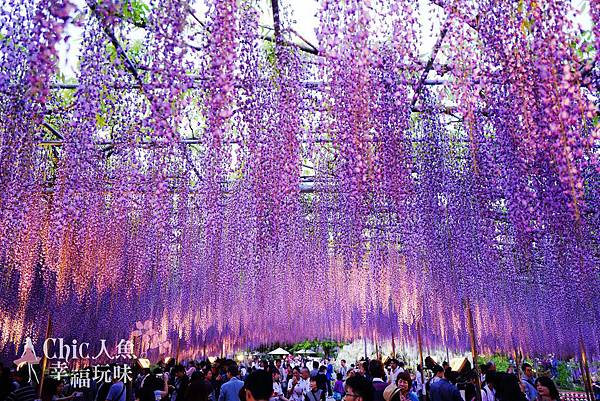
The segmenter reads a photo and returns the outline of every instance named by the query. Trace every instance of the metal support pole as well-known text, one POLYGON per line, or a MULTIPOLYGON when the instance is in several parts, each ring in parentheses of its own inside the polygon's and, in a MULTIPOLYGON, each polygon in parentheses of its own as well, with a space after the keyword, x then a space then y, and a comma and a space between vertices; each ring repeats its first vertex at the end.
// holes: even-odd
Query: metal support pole
POLYGON ((449 355, 448 345, 446 343, 446 360, 448 363, 449 364, 450 364, 450 360, 449 355))
MULTIPOLYGON (((42 398, 42 394, 45 378, 45 374, 47 367, 47 365, 48 361, 44 353, 42 359, 41 372, 41 376, 39 381, 38 398, 40 399, 42 398)), ((52 318, 50 313, 48 316, 46 331, 45 336, 45 340, 46 340, 51 336, 52 324, 52 318)))
POLYGON ((473 369, 475 373, 476 377, 476 401, 481 401, 481 387, 480 374, 478 364, 478 358, 474 328, 472 313, 469 301, 466 297, 464 301, 467 317, 467 325, 469 333, 470 338, 471 348, 473 363, 473 369))
POLYGON ((392 354, 392 358, 396 358, 396 356, 395 343, 393 329, 391 332, 391 338, 392 354))
POLYGON ((422 334, 421 336, 422 323, 420 320, 417 324, 417 335, 418 349, 420 361, 421 371, 420 369, 421 379, 422 388, 421 392, 423 396, 423 399, 426 399, 426 391, 424 371, 425 367, 424 366, 423 349, 422 344, 422 334))
POLYGON ((580 343, 581 359, 580 359, 582 370, 582 378, 584 382, 584 386, 586 394, 587 399, 590 401, 594 401, 594 396, 593 389, 589 367, 588 363, 587 356, 583 339, 580 339, 580 343))
POLYGON ((515 348, 515 358, 516 372, 515 372, 519 380, 519 383, 521 380, 521 371, 520 367, 521 363, 520 352, 516 346, 515 348))

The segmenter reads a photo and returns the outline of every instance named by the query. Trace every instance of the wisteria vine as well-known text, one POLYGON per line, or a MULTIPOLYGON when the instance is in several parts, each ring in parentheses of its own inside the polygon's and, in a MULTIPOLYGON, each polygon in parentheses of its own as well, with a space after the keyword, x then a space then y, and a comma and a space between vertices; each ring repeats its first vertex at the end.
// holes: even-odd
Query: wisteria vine
POLYGON ((61 336, 136 340, 136 352, 171 353, 175 342, 189 355, 320 337, 348 340, 365 337, 413 344, 420 329, 427 347, 468 348, 465 305, 471 305, 479 346, 490 351, 521 349, 531 354, 553 352, 568 356, 578 351, 580 340, 591 354, 600 355, 600 222, 599 3, 589 0, 593 36, 583 44, 593 51, 580 52, 581 40, 567 0, 524 0, 508 5, 489 0, 432 1, 426 8, 394 1, 320 1, 316 46, 294 31, 292 2, 281 1, 277 29, 261 27, 259 2, 210 0, 202 6, 182 0, 144 2, 88 1, 79 8, 67 1, 10 1, 0 11, 0 352, 6 355, 27 336, 42 338, 48 318, 61 336), (60 79, 57 50, 71 28, 82 30, 82 44, 75 84, 60 79), (427 17, 438 19, 431 33, 437 44, 424 57, 419 44, 427 17))

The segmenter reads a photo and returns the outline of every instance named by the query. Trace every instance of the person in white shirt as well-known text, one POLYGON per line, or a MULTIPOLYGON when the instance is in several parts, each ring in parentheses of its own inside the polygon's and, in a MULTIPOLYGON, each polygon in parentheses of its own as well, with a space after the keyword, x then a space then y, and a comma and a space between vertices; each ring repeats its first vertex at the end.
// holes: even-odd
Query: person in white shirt
POLYGON ((404 370, 400 370, 399 363, 397 359, 391 359, 390 363, 390 367, 388 375, 388 379, 387 382, 391 384, 395 384, 396 383, 396 379, 399 373, 400 373, 404 370))
POLYGON ((432 385, 443 378, 444 378, 444 369, 440 366, 439 365, 435 365, 432 369, 432 371, 434 375, 429 381, 430 385, 432 385))
POLYGON ((288 380, 287 393, 290 401, 304 401, 304 397, 307 392, 310 391, 309 373, 307 368, 302 368, 302 373, 299 367, 295 367, 292 374, 292 378, 288 380))
POLYGON ((484 387, 482 388, 481 393, 481 400, 484 401, 495 401, 495 394, 496 392, 494 386, 495 372, 488 372, 486 375, 486 383, 484 387))
POLYGON ((280 374, 280 379, 284 379, 285 377, 285 369, 282 365, 282 361, 279 359, 278 358, 275 362, 275 367, 279 370, 280 374))
POLYGON ((420 401, 421 400, 425 399, 426 393, 426 388, 425 384, 426 382, 426 378, 423 370, 420 365, 417 366, 416 379, 416 392, 419 397, 420 401))
POLYGON ((284 397, 283 391, 282 388, 280 381, 280 373, 279 369, 275 368, 271 371, 273 383, 273 393, 271 398, 269 399, 272 401, 288 401, 288 399, 284 397))
POLYGON ((345 379, 346 375, 348 371, 348 367, 346 365, 346 360, 344 359, 343 358, 340 362, 341 367, 340 365, 339 373, 341 373, 343 378, 345 379))

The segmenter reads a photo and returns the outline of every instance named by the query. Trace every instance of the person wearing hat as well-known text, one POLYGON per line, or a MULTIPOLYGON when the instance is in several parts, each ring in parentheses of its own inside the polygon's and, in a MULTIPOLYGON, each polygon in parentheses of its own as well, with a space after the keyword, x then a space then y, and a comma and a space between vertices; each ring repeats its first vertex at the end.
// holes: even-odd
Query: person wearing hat
POLYGON ((383 397, 385 401, 407 401, 406 397, 402 396, 401 389, 394 384, 392 383, 386 387, 383 393, 383 397))

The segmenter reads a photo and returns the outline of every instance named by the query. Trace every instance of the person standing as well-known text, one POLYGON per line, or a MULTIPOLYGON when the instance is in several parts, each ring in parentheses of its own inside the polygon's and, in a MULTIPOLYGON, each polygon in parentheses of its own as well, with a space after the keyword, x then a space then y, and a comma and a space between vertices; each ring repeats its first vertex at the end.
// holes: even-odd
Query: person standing
POLYGON ((318 381, 316 377, 311 377, 310 380, 310 390, 305 396, 305 401, 325 401, 326 399, 326 393, 323 389, 318 387, 318 381))
POLYGON ((421 364, 417 365, 417 369, 415 381, 415 390, 418 396, 420 401, 424 401, 426 399, 426 395, 425 376, 424 371, 421 365, 419 365, 421 364))
POLYGON ((535 380, 532 367, 529 363, 522 363, 522 369, 523 375, 521 378, 521 382, 524 387, 525 394, 528 401, 533 401, 537 399, 538 395, 535 384, 535 380))
POLYGON ((343 400, 346 401, 373 401, 373 388, 371 382, 363 376, 357 374, 347 379, 345 385, 345 394, 343 400))
POLYGON ((344 395, 344 387, 343 376, 341 373, 337 373, 336 376, 336 381, 333 390, 333 396, 336 401, 341 401, 344 395))
POLYGON ((299 385, 302 390, 302 392, 303 396, 307 394, 310 390, 310 376, 308 368, 304 367, 301 370, 301 379, 298 385, 299 385))
POLYGON ((283 366, 282 361, 281 359, 277 359, 276 361, 275 359, 275 367, 279 372, 279 380, 281 384, 282 390, 284 395, 286 394, 287 382, 287 369, 283 366))
POLYGON ((333 394, 332 387, 332 381, 335 379, 333 366, 331 363, 327 363, 326 368, 327 389, 327 395, 330 396, 333 394))
POLYGON ((460 393, 457 387, 453 384, 447 378, 443 376, 443 369, 440 365, 436 365, 439 369, 434 369, 437 378, 438 378, 435 382, 431 381, 430 389, 429 393, 431 401, 463 401, 460 393))
POLYGON ((280 373, 280 379, 281 379, 285 378, 286 374, 286 371, 282 364, 282 363, 281 359, 277 359, 275 362, 275 366, 276 368, 280 373))
POLYGON ((106 401, 126 401, 127 397, 125 384, 121 381, 117 375, 112 375, 112 384, 110 388, 106 397, 106 401))
POLYGON ((380 360, 374 359, 369 362, 369 373, 372 378, 372 386, 374 391, 373 395, 374 401, 384 401, 383 393, 388 384, 383 380, 385 373, 383 365, 380 360))
POLYGON ((285 398, 283 390, 280 379, 280 370, 275 367, 271 370, 273 385, 273 393, 271 399, 273 401, 278 401, 276 400, 285 401, 289 401, 287 400, 289 399, 285 398))
POLYGON ((527 401, 526 395, 522 392, 519 380, 516 375, 503 372, 496 372, 493 379, 495 392, 495 399, 498 401, 527 401))
POLYGON ((317 381, 318 388, 323 390, 326 395, 328 393, 328 389, 327 382, 328 382, 327 378, 326 367, 324 366, 320 366, 318 373, 315 377, 317 381))
POLYGON ((184 395, 184 401, 208 401, 209 389, 209 384, 205 380, 204 375, 202 371, 196 370, 191 376, 189 385, 184 395))
POLYGON ((348 371, 348 368, 346 364, 346 360, 344 359, 343 358, 340 362, 340 366, 339 373, 342 374, 342 378, 345 379, 348 371))
POLYGON ((535 383, 536 383, 536 387, 538 394, 538 399, 541 401, 559 401, 560 399, 558 390, 554 382, 548 377, 542 376, 537 379, 535 383))
POLYGON ((310 372, 310 377, 316 377, 319 372, 319 362, 315 360, 314 360, 312 364, 313 368, 310 372))
POLYGON ((495 393, 496 394, 495 386, 495 382, 496 372, 488 372, 486 375, 486 381, 485 385, 481 389, 481 401, 496 401, 495 393))
POLYGON ((434 365, 432 369, 433 375, 425 384, 425 392, 430 395, 431 386, 440 380, 444 377, 444 371, 442 367, 438 365, 434 365))
POLYGON ((185 369, 182 365, 178 365, 173 368, 174 379, 171 388, 173 391, 171 395, 171 401, 183 401, 185 394, 189 384, 189 379, 186 373, 185 369))
POLYGON ((17 389, 13 391, 6 397, 6 401, 33 401, 37 398, 35 388, 30 384, 29 379, 29 371, 25 368, 20 368, 16 373, 15 378, 19 385, 17 389))
POLYGON ((272 376, 270 373, 263 370, 256 370, 249 374, 244 384, 245 400, 248 401, 268 401, 272 395, 273 385, 272 376))
POLYGON ((403 372, 405 371, 399 373, 394 384, 399 388, 401 393, 404 398, 410 401, 418 401, 418 397, 416 393, 411 390, 412 376, 407 372, 403 372))
POLYGON ((300 376, 300 370, 298 367, 294 367, 292 371, 292 377, 288 381, 287 388, 287 392, 288 398, 292 401, 302 401, 304 395, 303 388, 300 384, 301 377, 300 376))
MULTIPOLYGON (((240 401, 239 395, 240 391, 244 386, 244 382, 237 377, 239 373, 236 365, 233 364, 228 367, 227 371, 227 375, 228 381, 221 386, 220 392, 218 400, 221 401, 240 401)), ((272 383, 271 385, 271 392, 272 390, 272 383)), ((266 373, 270 375, 267 371, 266 373)))
POLYGON ((594 395, 594 397, 596 401, 600 401, 600 380, 597 376, 596 379, 593 383, 592 388, 594 395))
POLYGON ((395 384, 398 374, 401 373, 398 360, 396 359, 391 359, 390 364, 390 370, 388 376, 388 383, 391 384, 395 384))

